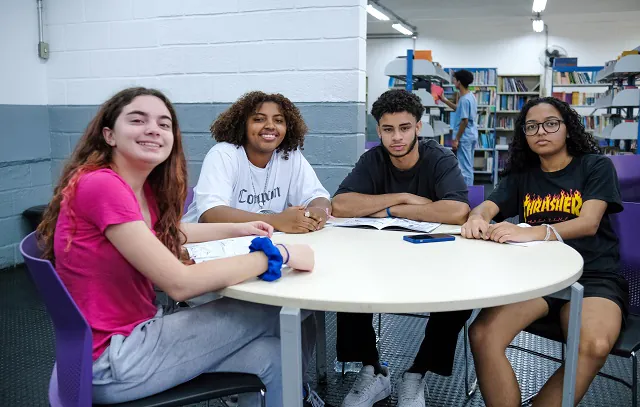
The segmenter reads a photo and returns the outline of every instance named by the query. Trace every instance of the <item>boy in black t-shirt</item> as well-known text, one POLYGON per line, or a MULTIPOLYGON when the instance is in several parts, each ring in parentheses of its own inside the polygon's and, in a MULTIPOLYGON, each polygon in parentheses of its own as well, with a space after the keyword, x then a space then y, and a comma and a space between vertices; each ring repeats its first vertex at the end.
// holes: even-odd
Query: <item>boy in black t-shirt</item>
MULTIPOLYGON (((420 221, 456 224, 463 224, 468 213, 467 188, 454 154, 434 141, 417 142, 422 125, 420 120, 424 111, 420 99, 415 95, 404 90, 391 90, 384 93, 373 105, 372 114, 377 120, 381 145, 363 154, 353 170, 341 184, 332 202, 334 216, 342 217, 400 217, 420 221)), ((364 364, 351 390, 343 402, 342 407, 369 407, 391 394, 390 374, 386 368, 380 366, 375 333, 372 324, 372 314, 350 313, 337 313, 337 357, 341 362, 358 361, 364 364)), ((472 311, 431 313, 422 344, 411 368, 403 374, 401 382, 398 386, 398 407, 424 406, 425 374, 428 370, 443 375, 451 375, 458 334, 472 311)))
MULTIPOLYGON (((618 272, 619 264, 618 240, 612 228, 609 215, 622 210, 617 174, 611 160, 601 155, 594 138, 586 133, 577 113, 567 104, 554 98, 543 98, 527 102, 517 120, 514 139, 510 146, 504 177, 489 199, 473 210, 462 228, 462 237, 490 240, 502 243, 507 241, 524 242, 540 240, 562 240, 581 254, 584 261, 584 272, 579 282, 584 286, 584 293, 575 397, 577 403, 584 395, 617 340, 627 312, 628 302, 628 284, 618 272), (502 220, 516 215, 531 227, 527 228, 504 222, 490 225, 491 219, 502 220)), ((567 332, 569 309, 568 302, 546 297, 509 305, 484 309, 472 325, 470 334, 479 384, 486 404, 494 406, 514 406, 520 404, 521 397, 516 377, 505 355, 505 349, 517 334, 537 319, 547 316, 561 324, 563 331, 567 332)), ((559 369, 547 382, 535 398, 534 406, 561 405, 563 370, 559 369)))

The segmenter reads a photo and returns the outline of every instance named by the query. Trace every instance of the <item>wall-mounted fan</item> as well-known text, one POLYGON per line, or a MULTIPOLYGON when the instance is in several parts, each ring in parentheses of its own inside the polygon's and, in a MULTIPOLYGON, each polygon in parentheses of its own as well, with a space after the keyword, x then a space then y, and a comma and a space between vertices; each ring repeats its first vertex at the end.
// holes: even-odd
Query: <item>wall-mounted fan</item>
POLYGON ((555 58, 561 58, 567 56, 567 51, 563 48, 559 46, 555 45, 551 45, 541 52, 539 56, 539 61, 542 66, 546 68, 549 68, 553 66, 553 62, 555 58))

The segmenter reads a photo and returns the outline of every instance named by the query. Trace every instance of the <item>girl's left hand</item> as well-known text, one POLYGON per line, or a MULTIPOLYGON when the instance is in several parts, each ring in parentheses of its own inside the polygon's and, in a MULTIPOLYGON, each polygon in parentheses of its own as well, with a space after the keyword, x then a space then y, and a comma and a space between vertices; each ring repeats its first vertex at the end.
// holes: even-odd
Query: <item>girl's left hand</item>
POLYGON ((489 235, 489 239, 500 243, 504 243, 508 241, 515 242, 528 242, 538 240, 540 240, 536 233, 536 229, 532 227, 521 227, 508 222, 502 222, 500 223, 490 225, 487 234, 489 235))
POLYGON ((271 225, 261 221, 253 221, 251 222, 241 223, 236 225, 237 227, 236 232, 239 237, 244 236, 263 236, 270 237, 273 235, 274 229, 271 225))

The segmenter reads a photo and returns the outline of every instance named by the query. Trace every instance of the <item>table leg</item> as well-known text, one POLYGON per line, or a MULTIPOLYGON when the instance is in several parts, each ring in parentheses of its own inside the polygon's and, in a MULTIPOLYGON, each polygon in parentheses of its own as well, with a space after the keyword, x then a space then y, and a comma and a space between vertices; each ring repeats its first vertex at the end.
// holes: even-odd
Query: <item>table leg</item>
POLYGON ((580 337, 583 292, 584 290, 582 285, 578 283, 574 283, 571 287, 570 312, 567 337, 567 349, 564 370, 563 392, 562 403, 562 407, 573 407, 574 405, 578 352, 580 337))
POLYGON ((326 326, 325 311, 315 311, 316 325, 316 371, 318 383, 326 384, 327 376, 326 353, 326 326))
POLYGON ((282 307, 280 314, 281 354, 282 362, 283 401, 284 407, 302 407, 303 400, 302 365, 301 324, 301 320, 300 309, 294 308, 282 307))

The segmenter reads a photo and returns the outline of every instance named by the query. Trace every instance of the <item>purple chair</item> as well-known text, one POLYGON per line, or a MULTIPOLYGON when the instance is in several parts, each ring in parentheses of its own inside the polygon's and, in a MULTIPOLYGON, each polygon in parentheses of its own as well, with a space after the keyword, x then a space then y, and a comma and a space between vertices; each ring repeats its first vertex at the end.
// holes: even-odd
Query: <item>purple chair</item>
POLYGON ((484 193, 484 185, 474 185, 472 186, 468 186, 468 198, 470 209, 473 209, 481 204, 485 200, 484 193))
POLYGON ((616 169, 620 186, 622 200, 626 202, 640 202, 640 156, 629 154, 624 155, 615 155, 610 157, 616 169))
MULTIPOLYGON (((84 407, 92 405, 92 334, 89 326, 50 262, 41 258, 42 254, 33 232, 22 240, 20 248, 30 275, 42 299, 51 318, 55 332, 56 358, 49 385, 49 404, 54 407, 84 407)), ((253 392, 260 393, 264 407, 266 388, 259 378, 253 374, 230 373, 210 373, 200 375, 192 380, 161 393, 142 399, 116 405, 124 407, 180 406, 242 393, 253 392)))
POLYGON ((187 191, 187 195, 184 206, 183 214, 186 214, 187 210, 188 210, 189 206, 192 202, 194 197, 194 189, 190 187, 188 187, 187 191))
MULTIPOLYGON (((620 260, 622 273, 629 283, 629 291, 630 312, 627 319, 626 324, 610 354, 632 360, 632 382, 630 383, 623 379, 602 372, 598 375, 622 384, 632 390, 632 406, 637 407, 638 403, 637 397, 638 385, 637 368, 638 370, 637 353, 640 349, 640 253, 638 249, 638 230, 640 230, 640 203, 630 202, 623 202, 624 210, 620 213, 611 216, 612 225, 619 239, 620 260)), ((564 337, 558 325, 554 324, 544 318, 535 322, 525 329, 528 332, 557 342, 564 343, 564 337)), ((540 353, 511 344, 510 347, 557 362, 562 364, 562 359, 540 353)), ((535 395, 524 400, 523 405, 535 396, 535 395)), ((564 359, 564 347, 562 353, 564 359)))

